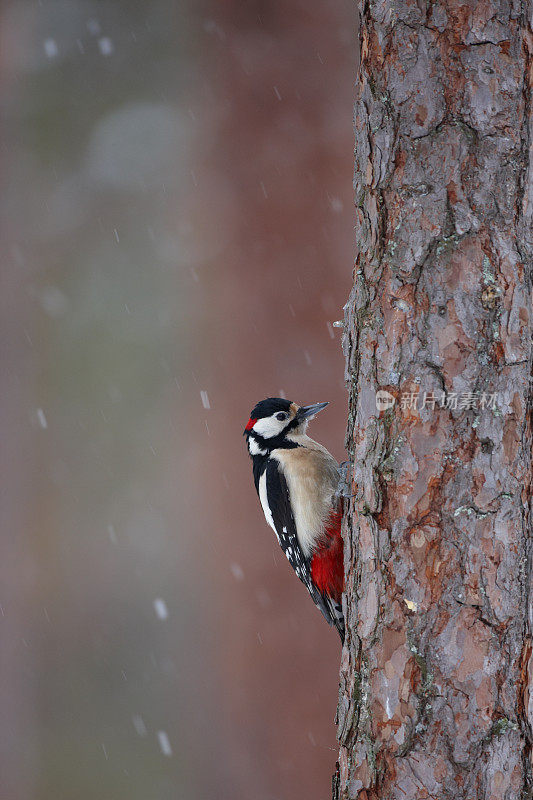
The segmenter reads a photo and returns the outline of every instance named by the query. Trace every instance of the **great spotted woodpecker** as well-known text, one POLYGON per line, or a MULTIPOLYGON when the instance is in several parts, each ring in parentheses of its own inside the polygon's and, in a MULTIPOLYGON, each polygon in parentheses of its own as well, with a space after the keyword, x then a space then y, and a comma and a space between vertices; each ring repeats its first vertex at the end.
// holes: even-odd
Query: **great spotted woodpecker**
POLYGON ((303 407, 282 398, 267 398, 256 405, 252 411, 244 432, 252 461, 254 482, 267 523, 273 528, 279 543, 296 574, 307 588, 313 600, 328 622, 336 627, 343 642, 345 632, 341 598, 344 584, 343 545, 341 534, 342 507, 337 492, 339 481, 339 467, 336 461, 324 447, 307 436, 306 431, 309 421, 329 403, 320 403, 303 407))

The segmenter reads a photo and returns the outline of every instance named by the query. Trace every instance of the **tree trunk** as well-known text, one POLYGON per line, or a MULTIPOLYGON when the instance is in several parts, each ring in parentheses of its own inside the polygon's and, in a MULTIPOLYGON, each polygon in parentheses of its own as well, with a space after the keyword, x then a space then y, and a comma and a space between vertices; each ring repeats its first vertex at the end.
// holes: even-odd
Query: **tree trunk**
POLYGON ((531 749, 533 714, 532 679, 530 505, 532 434, 528 410, 531 357, 529 278, 533 250, 531 150, 532 4, 515 0, 361 1, 361 62, 355 114, 356 269, 353 289, 346 308, 345 345, 350 402, 347 443, 353 467, 352 499, 345 519, 347 575, 347 637, 343 654, 338 715, 340 752, 333 797, 390 800, 429 798, 512 800, 532 797, 531 749), (387 391, 393 407, 377 409, 377 390, 387 391))

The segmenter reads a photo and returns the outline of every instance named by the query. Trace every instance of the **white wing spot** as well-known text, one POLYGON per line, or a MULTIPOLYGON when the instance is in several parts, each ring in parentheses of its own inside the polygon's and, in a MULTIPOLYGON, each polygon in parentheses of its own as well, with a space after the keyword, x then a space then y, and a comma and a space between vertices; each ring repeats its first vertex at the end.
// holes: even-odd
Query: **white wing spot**
POLYGON ((272 513, 269 507, 268 502, 266 486, 266 470, 261 476, 259 482, 259 496, 262 508, 267 522, 270 526, 275 532, 279 541, 279 537, 274 524, 272 513))

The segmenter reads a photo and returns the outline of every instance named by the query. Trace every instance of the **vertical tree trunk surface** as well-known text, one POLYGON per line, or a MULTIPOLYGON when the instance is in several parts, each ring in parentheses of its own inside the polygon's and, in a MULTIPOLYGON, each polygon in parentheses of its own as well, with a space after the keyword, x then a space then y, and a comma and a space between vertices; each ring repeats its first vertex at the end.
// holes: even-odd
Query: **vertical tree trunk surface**
POLYGON ((530 525, 532 437, 528 409, 531 361, 530 288, 533 194, 531 167, 532 5, 511 0, 361 1, 361 61, 355 116, 356 265, 354 286, 346 310, 345 345, 350 396, 348 447, 353 463, 353 495, 346 521, 347 587, 347 639, 343 654, 338 716, 340 753, 333 797, 371 800, 417 800, 421 798, 517 800, 531 797, 532 678, 530 525), (395 401, 391 408, 377 409, 376 392, 384 389, 395 401))

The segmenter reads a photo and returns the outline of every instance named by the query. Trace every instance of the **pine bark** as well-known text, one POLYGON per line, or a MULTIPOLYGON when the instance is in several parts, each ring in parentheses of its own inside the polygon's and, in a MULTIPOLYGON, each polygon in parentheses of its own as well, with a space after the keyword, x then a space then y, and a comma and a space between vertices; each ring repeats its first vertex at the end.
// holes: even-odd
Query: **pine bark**
POLYGON ((345 520, 347 638, 343 652, 338 713, 339 761, 333 793, 335 799, 393 800, 444 799, 523 800, 532 796, 531 745, 532 741, 531 484, 532 469, 530 280, 533 251, 532 111, 532 3, 513 0, 360 0, 360 65, 355 112, 355 181, 357 261, 345 321, 345 352, 350 401, 347 446, 353 466, 352 494, 345 520), (392 407, 381 412, 376 405, 376 391, 385 390, 396 399, 392 407))

